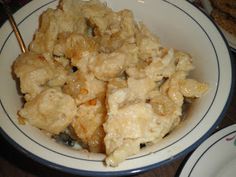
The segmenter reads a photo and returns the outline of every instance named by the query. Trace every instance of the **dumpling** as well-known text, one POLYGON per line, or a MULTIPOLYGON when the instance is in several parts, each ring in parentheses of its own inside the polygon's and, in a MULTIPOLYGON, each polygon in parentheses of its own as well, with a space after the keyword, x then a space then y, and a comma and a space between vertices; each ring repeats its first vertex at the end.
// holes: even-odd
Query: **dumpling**
POLYGON ((47 89, 36 96, 36 97, 29 101, 25 103, 24 107, 19 111, 19 115, 24 118, 32 125, 53 134, 57 134, 65 130, 65 129, 72 121, 76 114, 77 110, 77 108, 74 99, 70 96, 61 92, 60 90, 49 88, 51 89, 47 89))

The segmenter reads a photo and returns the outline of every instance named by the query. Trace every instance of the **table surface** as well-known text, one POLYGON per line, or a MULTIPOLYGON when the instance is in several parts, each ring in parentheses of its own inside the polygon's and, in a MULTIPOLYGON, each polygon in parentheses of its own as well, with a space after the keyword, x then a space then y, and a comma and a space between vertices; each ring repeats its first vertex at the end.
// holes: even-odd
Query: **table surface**
MULTIPOLYGON (((42 165, 35 161, 27 157, 12 146, 0 135, 0 177, 54 177, 52 176, 61 177, 72 177, 76 175, 68 174, 42 165)), ((141 174, 135 175, 138 177, 178 177, 179 174, 183 166, 186 162, 192 152, 190 153, 157 168, 147 172, 141 174)), ((216 129, 215 132, 225 127, 236 123, 236 93, 234 93, 232 100, 226 113, 222 121, 216 129)), ((10 4, 13 11, 28 2, 30 0, 18 0, 10 1, 8 0, 10 4)), ((2 13, 3 11, 0 7, 0 23, 1 25, 6 18, 2 13)), ((232 52, 232 59, 236 61, 236 54, 232 52)))

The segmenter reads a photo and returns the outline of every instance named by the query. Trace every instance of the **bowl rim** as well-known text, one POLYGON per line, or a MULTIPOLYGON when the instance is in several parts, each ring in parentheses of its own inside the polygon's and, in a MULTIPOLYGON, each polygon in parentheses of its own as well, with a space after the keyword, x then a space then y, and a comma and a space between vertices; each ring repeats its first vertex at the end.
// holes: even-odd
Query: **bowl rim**
MULTIPOLYGON (((197 168, 195 168, 201 164, 204 164, 204 158, 207 159, 206 156, 210 156, 209 153, 211 151, 216 151, 216 149, 221 150, 221 148, 225 148, 223 147, 219 148, 220 146, 220 142, 221 144, 223 140, 223 146, 230 147, 234 146, 231 138, 236 132, 236 124, 232 124, 225 127, 217 131, 213 134, 197 148, 186 162, 181 170, 179 177, 184 177, 188 176, 188 177, 192 176, 193 171, 194 172, 196 173, 197 168)), ((228 154, 235 155, 231 153, 233 152, 231 151, 226 151, 224 155, 224 153, 221 155, 226 156, 226 154, 228 154)), ((215 166, 215 169, 213 170, 207 166, 206 168, 210 169, 210 171, 214 171, 217 167, 216 163, 215 165, 211 165, 211 167, 215 166)), ((209 162, 214 163, 215 159, 211 159, 210 161, 206 160, 209 162)), ((221 159, 221 163, 225 163, 224 159, 221 159)), ((214 155, 215 153, 217 157, 217 155, 215 152, 214 155)), ((224 164, 227 165, 227 164, 228 163, 224 164)), ((205 171, 202 169, 201 169, 201 170, 205 171)))
MULTIPOLYGON (((153 164, 136 168, 133 168, 129 170, 124 170, 111 172, 97 171, 90 171, 66 167, 62 165, 51 162, 38 156, 16 143, 14 139, 12 139, 0 126, 0 134, 2 134, 5 139, 19 151, 24 154, 28 157, 48 167, 73 174, 79 175, 90 176, 108 176, 112 175, 119 176, 128 175, 132 175, 150 170, 156 168, 173 160, 173 159, 177 159, 197 148, 202 142, 210 136, 212 132, 215 128, 222 120, 229 106, 233 96, 233 93, 235 85, 235 79, 234 75, 235 71, 234 67, 234 62, 230 48, 223 34, 219 28, 211 18, 202 10, 198 8, 190 2, 186 1, 187 3, 191 4, 193 8, 195 8, 205 15, 211 22, 217 30, 221 36, 227 48, 230 57, 231 71, 231 80, 230 89, 227 100, 219 116, 215 122, 207 132, 190 146, 177 154, 173 157, 171 157, 162 161, 154 163, 153 164)), ((29 16, 42 7, 54 2, 58 0, 52 0, 32 12, 23 18, 17 25, 19 25, 29 17, 29 16)), ((0 51, 1 54, 8 37, 13 33, 12 31, 6 39, 5 42, 1 48, 0 51)), ((8 113, 4 110, 4 106, 2 105, 2 101, 0 100, 1 107, 2 107, 5 112, 6 115, 8 113)), ((173 5, 172 3, 167 0, 162 0, 160 1, 164 1, 173 5)), ((32 1, 27 4, 24 7, 34 2, 32 1)), ((21 10, 20 8, 16 13, 21 10)), ((186 11, 185 14, 189 15, 186 11)))

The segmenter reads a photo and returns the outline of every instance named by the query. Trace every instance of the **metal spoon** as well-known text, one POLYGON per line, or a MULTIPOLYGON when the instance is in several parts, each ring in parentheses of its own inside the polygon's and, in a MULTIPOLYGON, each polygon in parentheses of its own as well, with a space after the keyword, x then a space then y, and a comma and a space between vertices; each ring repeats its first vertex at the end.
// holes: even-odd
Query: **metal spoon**
POLYGON ((6 14, 7 14, 9 21, 12 27, 18 42, 20 46, 22 52, 24 53, 28 50, 27 49, 25 45, 22 37, 19 30, 13 17, 10 9, 6 2, 4 0, 0 0, 1 5, 2 4, 6 14))

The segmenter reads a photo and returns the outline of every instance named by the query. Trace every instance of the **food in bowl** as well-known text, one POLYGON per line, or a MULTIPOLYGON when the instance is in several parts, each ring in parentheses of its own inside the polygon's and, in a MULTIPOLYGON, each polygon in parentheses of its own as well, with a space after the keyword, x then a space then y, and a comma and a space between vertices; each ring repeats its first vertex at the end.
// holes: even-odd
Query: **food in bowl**
POLYGON ((25 102, 23 107, 19 112, 19 119, 47 132, 54 138, 65 134, 85 148, 92 152, 106 153, 105 163, 109 166, 116 166, 128 157, 139 153, 142 147, 156 142, 162 139, 176 127, 180 124, 184 103, 187 99, 200 98, 208 89, 208 84, 189 78, 190 71, 194 69, 193 60, 188 53, 163 46, 155 35, 142 23, 136 22, 131 11, 127 9, 115 12, 105 4, 95 0, 88 1, 72 0, 61 0, 57 9, 48 9, 40 16, 40 25, 29 47, 29 51, 19 56, 14 63, 13 69, 20 82, 21 91, 24 95, 25 102))

